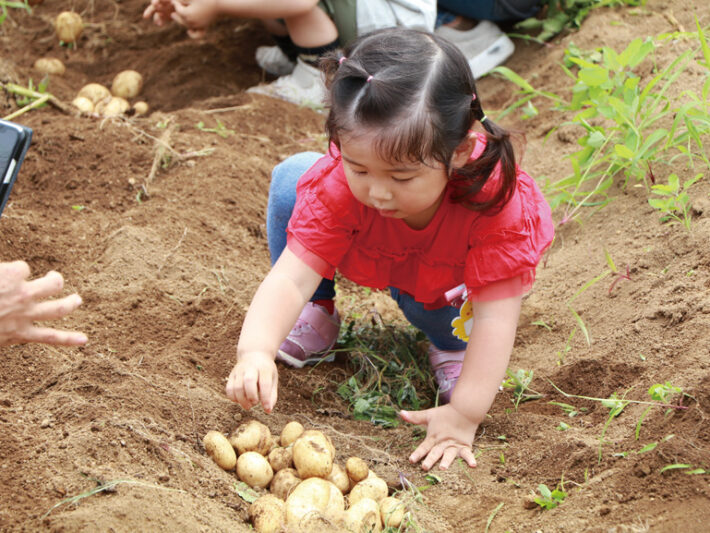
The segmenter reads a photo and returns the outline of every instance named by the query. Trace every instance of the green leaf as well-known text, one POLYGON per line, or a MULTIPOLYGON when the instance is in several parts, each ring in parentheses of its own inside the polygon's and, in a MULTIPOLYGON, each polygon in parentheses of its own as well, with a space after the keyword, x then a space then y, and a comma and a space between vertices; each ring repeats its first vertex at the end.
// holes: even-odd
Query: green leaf
POLYGON ((634 153, 629 148, 624 145, 620 144, 616 144, 614 147, 614 151, 617 156, 627 159, 634 159, 634 153))
POLYGON ((646 445, 640 449, 637 453, 642 454, 640 453, 645 453, 654 449, 655 449, 658 443, 657 442, 653 442, 646 445))
POLYGON ((671 464, 663 467, 660 471, 660 473, 662 473, 669 470, 682 469, 686 469, 691 467, 693 465, 685 464, 671 464))
POLYGON ((591 87, 597 87, 609 81, 609 73, 606 69, 593 65, 593 68, 586 68, 579 71, 578 78, 588 86, 591 87))
POLYGON ((242 481, 238 481, 240 482, 234 483, 234 487, 237 493, 242 499, 248 503, 252 503, 259 498, 259 494, 252 489, 245 483, 242 481))

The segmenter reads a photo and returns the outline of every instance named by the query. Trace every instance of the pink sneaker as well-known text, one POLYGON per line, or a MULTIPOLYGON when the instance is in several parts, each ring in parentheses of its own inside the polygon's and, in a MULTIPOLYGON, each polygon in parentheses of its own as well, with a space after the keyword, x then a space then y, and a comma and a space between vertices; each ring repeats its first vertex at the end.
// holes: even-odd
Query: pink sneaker
POLYGON ((301 368, 305 365, 318 363, 322 361, 333 362, 335 355, 326 353, 334 346, 338 336, 340 325, 340 319, 336 309, 331 316, 322 306, 308 302, 301 313, 295 325, 277 352, 276 359, 290 366, 301 368))
POLYGON ((441 350, 430 344, 428 351, 429 359, 437 382, 439 386, 439 396, 440 404, 449 403, 454 387, 461 372, 465 353, 465 350, 459 351, 449 351, 441 350))

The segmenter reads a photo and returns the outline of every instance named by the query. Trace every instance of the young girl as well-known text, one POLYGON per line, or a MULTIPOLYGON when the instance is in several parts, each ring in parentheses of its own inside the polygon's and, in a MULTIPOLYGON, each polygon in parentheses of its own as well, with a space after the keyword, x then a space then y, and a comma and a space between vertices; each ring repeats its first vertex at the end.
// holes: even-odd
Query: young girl
POLYGON ((405 421, 426 426, 427 436, 409 458, 427 470, 439 461, 443 470, 458 456, 475 467, 472 448, 475 432, 492 403, 507 368, 514 341, 522 295, 531 287, 537 263, 554 236, 550 210, 532 178, 517 168, 508 134, 484 115, 466 59, 454 45, 432 34, 407 29, 388 29, 362 36, 346 49, 344 57, 324 59, 331 106, 326 125, 332 143, 326 156, 309 153, 295 155, 274 168, 267 215, 267 234, 274 265, 256 293, 245 318, 237 348, 237 362, 228 379, 226 395, 247 409, 258 403, 269 413, 277 401, 277 360, 298 367, 326 358, 338 335, 339 318, 333 304, 335 270, 355 282, 377 289, 388 288, 409 321, 429 336, 429 355, 444 405, 423 411, 399 413, 405 421), (459 311, 445 302, 444 293, 464 283, 473 306, 473 323, 468 344, 453 336, 451 325, 459 311), (470 129, 478 121, 487 134, 476 134, 470 129))

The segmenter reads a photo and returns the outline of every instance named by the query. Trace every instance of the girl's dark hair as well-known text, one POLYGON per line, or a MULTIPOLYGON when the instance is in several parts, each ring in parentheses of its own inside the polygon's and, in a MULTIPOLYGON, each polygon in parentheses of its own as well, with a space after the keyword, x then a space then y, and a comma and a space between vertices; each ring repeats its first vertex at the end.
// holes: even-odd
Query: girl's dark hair
POLYGON ((516 182, 515 156, 509 133, 485 117, 476 90, 473 76, 466 59, 456 46, 434 34, 403 28, 391 28, 370 33, 357 39, 344 50, 344 57, 333 51, 321 60, 329 93, 329 112, 326 123, 326 129, 331 141, 338 145, 341 136, 371 128, 380 132, 376 136, 376 150, 384 160, 424 162, 433 159, 443 164, 452 184, 452 199, 475 211, 482 211, 502 207, 512 196, 516 182), (476 121, 481 122, 487 137, 487 144, 481 156, 460 168, 449 169, 454 153, 476 121), (476 202, 472 199, 482 188, 498 163, 501 171, 501 186, 483 202, 476 202))

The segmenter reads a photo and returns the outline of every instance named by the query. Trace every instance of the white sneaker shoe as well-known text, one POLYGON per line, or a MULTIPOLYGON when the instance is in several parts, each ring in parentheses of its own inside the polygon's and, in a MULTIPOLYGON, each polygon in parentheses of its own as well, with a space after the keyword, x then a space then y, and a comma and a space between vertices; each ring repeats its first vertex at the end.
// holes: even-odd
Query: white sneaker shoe
POLYGON ((497 25, 489 21, 483 20, 470 30, 465 31, 457 30, 443 25, 435 30, 436 34, 452 42, 463 52, 469 63, 475 79, 482 77, 495 67, 504 63, 512 54, 515 48, 513 43, 508 36, 499 29, 497 25))
POLYGON ((260 85, 249 88, 246 92, 266 95, 301 105, 316 108, 323 108, 325 96, 325 85, 321 71, 298 58, 293 73, 281 77, 269 84, 260 85))
POLYGON ((255 55, 256 63, 264 70, 270 74, 277 76, 282 76, 290 74, 295 69, 295 62, 291 61, 281 49, 277 46, 261 46, 256 49, 255 55))

